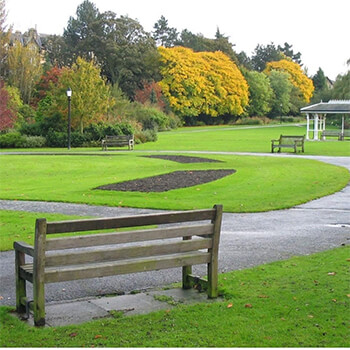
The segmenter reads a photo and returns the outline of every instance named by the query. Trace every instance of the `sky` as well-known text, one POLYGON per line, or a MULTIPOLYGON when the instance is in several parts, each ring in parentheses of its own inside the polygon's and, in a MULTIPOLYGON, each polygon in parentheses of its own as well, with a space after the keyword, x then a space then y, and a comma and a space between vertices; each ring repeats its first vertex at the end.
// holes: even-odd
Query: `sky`
MULTIPOLYGON (((184 28, 196 34, 200 33, 209 38, 214 38, 217 28, 235 44, 234 49, 237 53, 244 51, 250 57, 258 44, 265 46, 272 42, 277 46, 287 42, 292 45, 294 52, 301 52, 301 58, 309 76, 314 75, 320 66, 329 79, 335 80, 338 74, 343 74, 350 68, 345 64, 350 58, 350 29, 349 24, 350 0, 210 0, 128 0, 124 1, 108 0, 90 0, 96 5, 100 12, 112 11, 119 15, 127 15, 131 18, 137 19, 147 32, 152 31, 154 25, 162 15, 168 20, 168 26, 176 28, 180 33, 184 28)), ((70 16, 76 17, 76 9, 84 0, 5 0, 5 7, 7 11, 7 25, 13 25, 13 30, 24 32, 31 28, 37 28, 39 33, 62 35, 70 16)))

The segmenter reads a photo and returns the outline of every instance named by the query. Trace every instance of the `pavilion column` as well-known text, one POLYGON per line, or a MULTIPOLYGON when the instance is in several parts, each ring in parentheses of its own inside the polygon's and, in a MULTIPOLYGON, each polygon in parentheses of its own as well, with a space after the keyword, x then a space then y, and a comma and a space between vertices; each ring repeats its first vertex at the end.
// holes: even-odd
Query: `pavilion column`
POLYGON ((310 127, 309 123, 310 125, 310 118, 308 112, 306 115, 307 122, 306 127, 306 140, 309 140, 309 135, 310 127))
POLYGON ((319 118, 318 114, 315 114, 314 121, 314 135, 313 139, 316 140, 318 140, 318 126, 319 118))
POLYGON ((344 126, 345 119, 343 114, 342 116, 342 132, 344 135, 344 130, 345 124, 344 126))

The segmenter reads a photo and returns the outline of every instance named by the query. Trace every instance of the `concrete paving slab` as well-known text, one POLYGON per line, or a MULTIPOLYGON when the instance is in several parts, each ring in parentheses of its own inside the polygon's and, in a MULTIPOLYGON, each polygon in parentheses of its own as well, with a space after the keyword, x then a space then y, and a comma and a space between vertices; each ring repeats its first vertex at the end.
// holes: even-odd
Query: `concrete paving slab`
POLYGON ((120 311, 124 313, 124 315, 146 314, 155 311, 172 308, 169 304, 162 302, 156 300, 153 296, 143 293, 133 294, 124 295, 113 297, 103 297, 105 298, 91 300, 91 303, 107 311, 120 311))

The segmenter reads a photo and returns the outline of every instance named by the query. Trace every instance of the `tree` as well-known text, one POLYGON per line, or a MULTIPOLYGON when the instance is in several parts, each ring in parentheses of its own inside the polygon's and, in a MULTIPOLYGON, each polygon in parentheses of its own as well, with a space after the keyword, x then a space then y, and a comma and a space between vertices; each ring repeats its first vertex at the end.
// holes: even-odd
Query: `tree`
POLYGON ((258 44, 252 56, 251 60, 251 64, 254 70, 261 72, 266 68, 266 63, 274 61, 278 61, 284 58, 285 57, 278 48, 277 49, 273 42, 272 42, 266 46, 258 44))
POLYGON ((223 52, 201 52, 197 53, 190 49, 182 47, 168 48, 159 47, 159 51, 161 55, 161 73, 163 78, 160 83, 162 87, 163 94, 168 100, 170 107, 180 116, 196 116, 203 114, 214 116, 226 114, 232 114, 237 115, 242 114, 244 108, 248 102, 248 86, 244 78, 235 64, 223 52))
POLYGON ((220 33, 219 27, 218 28, 214 39, 207 38, 200 34, 194 34, 186 29, 181 32, 180 40, 176 43, 177 45, 189 48, 196 52, 210 52, 221 51, 231 58, 235 63, 239 62, 233 49, 234 45, 229 42, 229 38, 220 33))
POLYGON ((178 39, 179 32, 175 28, 169 27, 168 22, 164 16, 160 16, 162 17, 154 24, 154 31, 152 32, 152 36, 158 46, 170 47, 174 46, 178 39))
POLYGON ((341 99, 350 100, 350 71, 347 72, 347 73, 343 75, 339 75, 336 80, 333 88, 332 97, 334 99, 341 99))
POLYGON ((152 81, 153 82, 144 82, 143 87, 143 88, 136 91, 135 96, 135 101, 140 103, 145 104, 149 103, 158 105, 158 107, 162 110, 164 110, 165 106, 165 102, 164 102, 160 84, 156 82, 152 81))
POLYGON ((5 77, 7 59, 9 44, 11 32, 11 28, 7 29, 7 27, 5 23, 6 21, 5 0, 0 0, 0 76, 5 77))
POLYGON ((110 91, 109 87, 100 75, 100 70, 97 65, 90 61, 90 62, 78 57, 71 69, 65 68, 60 76, 56 90, 52 94, 53 99, 52 108, 52 112, 60 111, 63 115, 67 115, 67 104, 66 91, 69 86, 72 90, 71 109, 72 124, 73 128, 78 128, 82 134, 85 128, 83 127, 102 120, 109 108, 113 106, 113 101, 110 96, 110 91))
POLYGON ((266 74, 253 71, 246 71, 244 74, 245 77, 249 86, 249 104, 247 110, 249 116, 266 116, 271 110, 271 105, 274 94, 272 87, 271 89, 270 81, 266 74))
POLYGON ((5 87, 4 82, 3 80, 0 80, 0 131, 4 131, 13 127, 16 121, 17 117, 14 111, 10 106, 10 96, 5 87))
POLYGON ((293 61, 301 66, 303 66, 302 62, 301 61, 301 54, 300 52, 294 53, 293 48, 292 50, 293 45, 291 45, 286 42, 285 42, 283 47, 279 45, 278 46, 278 50, 284 54, 287 57, 291 58, 293 61))
POLYGON ((9 83, 19 89, 23 103, 29 104, 34 91, 34 87, 41 75, 42 70, 40 53, 36 45, 30 42, 27 46, 24 46, 17 40, 12 47, 11 46, 8 53, 9 83))
POLYGON ((284 59, 283 60, 272 62, 268 62, 266 66, 265 72, 268 74, 274 70, 285 72, 288 74, 290 82, 297 88, 299 92, 299 96, 302 101, 308 103, 313 95, 314 87, 312 80, 305 75, 302 71, 300 66, 296 63, 290 60, 284 59))
POLYGON ((323 90, 327 88, 327 83, 325 75, 322 69, 320 67, 317 72, 313 77, 312 79, 315 89, 315 91, 319 91, 323 90))
POLYGON ((272 90, 273 89, 274 94, 272 102, 271 116, 286 115, 290 110, 291 105, 290 102, 290 98, 293 87, 292 83, 290 81, 288 73, 282 71, 274 70, 268 75, 270 82, 272 90))

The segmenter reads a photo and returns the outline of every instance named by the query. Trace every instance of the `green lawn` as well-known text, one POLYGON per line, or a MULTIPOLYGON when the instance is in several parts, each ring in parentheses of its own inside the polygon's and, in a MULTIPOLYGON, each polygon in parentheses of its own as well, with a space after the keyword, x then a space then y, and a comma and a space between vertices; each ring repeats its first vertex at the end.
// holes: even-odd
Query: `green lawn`
MULTIPOLYGON (((158 133, 158 142, 136 145, 136 149, 147 150, 170 150, 185 151, 189 150, 202 151, 219 151, 242 152, 256 152, 269 153, 271 150, 271 139, 278 139, 281 134, 286 135, 305 135, 307 127, 303 126, 285 126, 263 127, 244 127, 240 128, 226 127, 205 127, 183 128, 174 131, 158 133)), ((305 142, 305 154, 309 155, 350 156, 350 141, 336 141, 334 138, 330 141, 309 141, 305 142)), ((283 149, 283 152, 292 152, 292 149, 283 149)))
POLYGON ((29 327, 11 315, 12 307, 0 307, 1 338, 0 347, 7 347, 348 347, 350 341, 348 324, 350 320, 349 307, 349 279, 350 247, 341 248, 304 257, 298 257, 245 270, 231 272, 220 275, 219 279, 220 291, 226 297, 224 301, 211 304, 203 303, 189 306, 181 305, 171 310, 161 311, 145 315, 126 317, 116 313, 115 318, 102 319, 79 325, 41 329, 29 327))
MULTIPOLYGON (((172 131, 158 133, 158 141, 144 144, 139 144, 135 146, 135 150, 165 150, 188 151, 217 151, 269 153, 271 150, 271 139, 278 139, 281 134, 288 135, 305 135, 306 131, 305 125, 298 126, 292 125, 288 126, 284 125, 280 126, 276 125, 268 126, 232 126, 226 125, 221 126, 187 127, 172 131)), ((348 139, 344 141, 337 141, 334 137, 326 141, 306 141, 304 154, 309 155, 350 156, 350 142, 348 139)), ((38 152, 43 151, 64 152, 68 153, 69 151, 65 149, 15 149, 10 150, 2 149, 0 152, 13 151, 19 151, 26 152, 31 151, 38 152)), ((101 152, 101 148, 75 148, 69 152, 101 152)), ((292 149, 283 149, 283 152, 292 152, 292 149)))
POLYGON ((140 153, 128 152, 103 156, 50 156, 30 155, 18 156, 2 155, 0 161, 7 166, 2 166, 0 172, 0 199, 56 201, 142 208, 169 209, 186 209, 209 208, 216 204, 223 204, 225 212, 256 212, 287 208, 318 198, 342 189, 348 183, 350 175, 347 169, 312 160, 246 156, 211 155, 207 157, 223 161, 220 163, 204 163, 182 164, 176 162, 142 157, 140 153), (236 169, 236 173, 216 181, 205 184, 163 192, 130 192, 95 190, 98 186, 182 170, 204 170, 207 169, 236 169))
POLYGON ((56 214, 42 213, 30 213, 18 211, 14 211, 0 210, 0 251, 4 251, 13 249, 13 241, 23 241, 28 243, 34 246, 35 220, 38 218, 45 218, 49 221, 72 220, 77 219, 81 219, 81 216, 72 216, 56 214))

